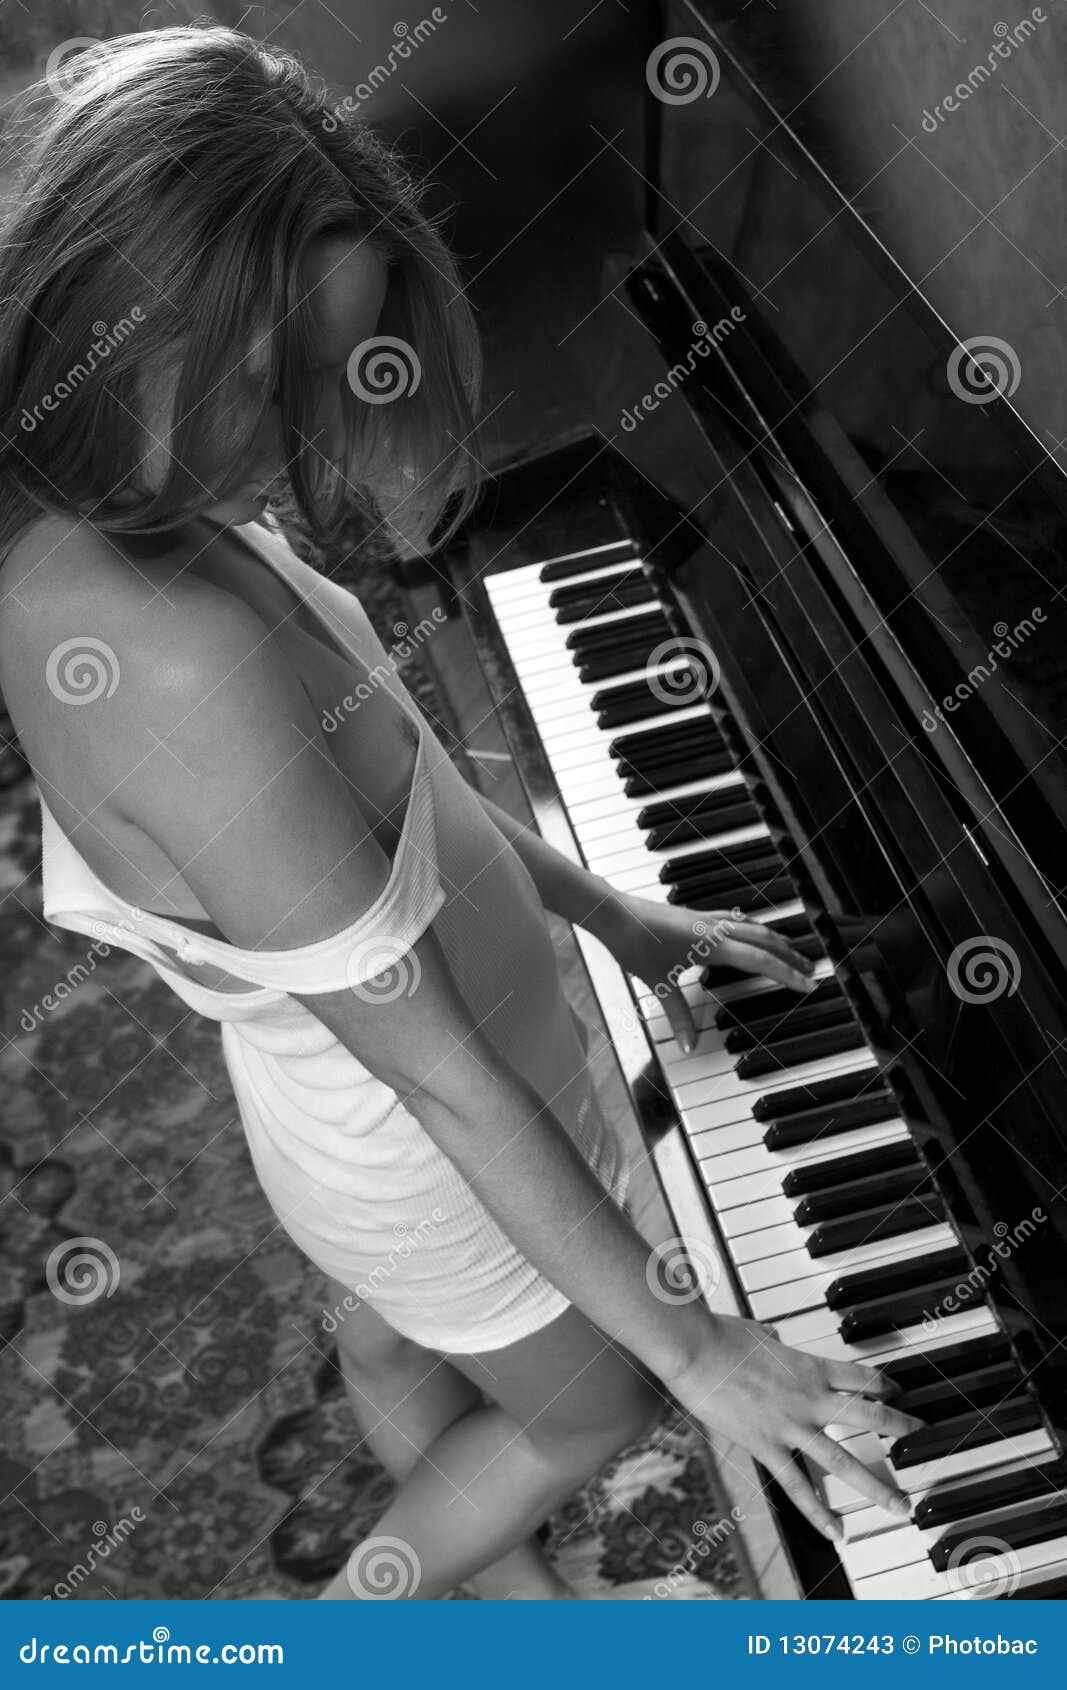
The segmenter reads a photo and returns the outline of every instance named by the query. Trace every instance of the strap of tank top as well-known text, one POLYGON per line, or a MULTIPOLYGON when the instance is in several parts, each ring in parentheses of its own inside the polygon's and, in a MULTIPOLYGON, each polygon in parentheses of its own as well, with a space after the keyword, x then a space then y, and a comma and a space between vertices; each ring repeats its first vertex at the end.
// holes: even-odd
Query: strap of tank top
POLYGON ((404 995, 405 982, 417 979, 417 962, 406 955, 436 917, 447 897, 437 869, 432 775, 424 775, 414 784, 414 812, 405 828, 388 881, 376 902, 346 928, 320 941, 280 950, 246 950, 191 931, 176 935, 176 925, 145 911, 130 917, 130 925, 175 952, 180 961, 211 963, 225 968, 235 977, 290 994, 314 994, 349 989, 376 1000, 404 995), (393 990, 393 976, 401 983, 393 990))

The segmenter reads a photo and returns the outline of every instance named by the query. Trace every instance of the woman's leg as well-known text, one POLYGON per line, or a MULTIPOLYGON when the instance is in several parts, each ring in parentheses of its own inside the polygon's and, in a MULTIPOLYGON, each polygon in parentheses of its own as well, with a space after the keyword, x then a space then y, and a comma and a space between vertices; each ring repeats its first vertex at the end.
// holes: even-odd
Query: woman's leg
MULTIPOLYGON (((483 1404, 480 1390, 439 1355, 401 1336, 365 1303, 344 1317, 338 1331, 338 1357, 344 1385, 356 1422, 370 1448, 391 1476, 402 1482, 423 1453, 451 1423, 483 1404)), ((574 1594, 547 1560, 538 1542, 531 1538, 467 1581, 482 1599, 562 1599, 574 1594)), ((335 1307, 342 1307, 347 1288, 331 1281, 330 1291, 335 1307)), ((335 1581, 343 1595, 351 1596, 344 1567, 335 1581)))
POLYGON ((662 1395, 633 1357, 610 1342, 573 1306, 545 1328, 516 1344, 481 1355, 451 1355, 452 1367, 493 1400, 460 1413, 419 1455, 371 1536, 353 1551, 346 1566, 322 1595, 333 1598, 377 1599, 385 1595, 434 1600, 525 1543, 536 1526, 620 1449, 644 1436, 662 1412, 662 1395))

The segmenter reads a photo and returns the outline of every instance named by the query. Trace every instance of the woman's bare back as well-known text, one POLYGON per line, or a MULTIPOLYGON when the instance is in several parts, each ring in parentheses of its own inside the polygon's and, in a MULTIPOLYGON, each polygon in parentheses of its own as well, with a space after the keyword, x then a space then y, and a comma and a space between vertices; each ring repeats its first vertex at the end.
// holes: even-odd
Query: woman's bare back
MULTIPOLYGON (((82 689, 109 688, 122 682, 122 654, 134 640, 160 663, 180 663, 184 652, 197 649, 224 593, 249 606, 262 621, 272 658, 295 673, 321 722, 338 723, 323 739, 324 750, 350 783, 374 836, 390 858, 397 847, 416 756, 411 722, 379 688, 354 714, 337 708, 365 676, 323 627, 320 618, 234 534, 202 522, 194 547, 188 543, 150 561, 125 556, 112 539, 73 519, 47 518, 27 529, 0 566, 0 687, 46 802, 63 831, 105 886, 135 906, 177 919, 222 938, 179 869, 123 807, 122 772, 144 765, 150 747, 129 726, 137 711, 114 716, 116 737, 104 756, 94 755, 69 715, 82 689)), ((206 963, 195 971, 211 988, 232 977, 206 963)), ((160 783, 167 779, 167 758, 154 757, 151 766, 160 783)))

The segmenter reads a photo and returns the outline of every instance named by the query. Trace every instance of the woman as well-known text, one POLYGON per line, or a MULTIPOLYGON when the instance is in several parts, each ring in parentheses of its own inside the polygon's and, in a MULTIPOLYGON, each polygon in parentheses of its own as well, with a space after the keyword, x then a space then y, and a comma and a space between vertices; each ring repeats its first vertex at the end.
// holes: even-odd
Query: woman
MULTIPOLYGON (((891 1509, 907 1505, 825 1433, 827 1423, 899 1436, 919 1423, 885 1404, 891 1385, 876 1369, 799 1354, 750 1321, 714 1319, 701 1301, 666 1303, 652 1291, 647 1249, 620 1209, 627 1172, 590 1087, 581 1030, 562 993, 546 907, 595 933, 628 971, 651 983, 669 978, 694 945, 691 913, 622 894, 564 859, 467 787, 396 676, 355 597, 311 571, 259 518, 283 477, 319 541, 336 539, 348 501, 357 500, 404 546, 439 544, 467 514, 478 353, 454 264, 395 159, 372 133, 329 110, 295 58, 228 29, 172 28, 115 40, 37 96, 19 153, 26 169, 0 262, 0 680, 41 791, 46 917, 146 956, 185 1003, 216 1020, 257 1175, 282 1226, 329 1278, 341 1360, 358 1425, 399 1486, 372 1539, 358 1545, 326 1596, 437 1598, 468 1577, 482 1596, 570 1597, 532 1536, 555 1506, 659 1416, 663 1384, 696 1420, 752 1450, 824 1532, 837 1528, 792 1454, 798 1449, 891 1509), (394 365, 392 397, 382 391, 383 356, 394 365)), ((811 969, 787 943, 757 924, 712 918, 717 960, 806 991, 811 969)), ((677 990, 668 999, 680 1037, 693 1034, 677 990)))

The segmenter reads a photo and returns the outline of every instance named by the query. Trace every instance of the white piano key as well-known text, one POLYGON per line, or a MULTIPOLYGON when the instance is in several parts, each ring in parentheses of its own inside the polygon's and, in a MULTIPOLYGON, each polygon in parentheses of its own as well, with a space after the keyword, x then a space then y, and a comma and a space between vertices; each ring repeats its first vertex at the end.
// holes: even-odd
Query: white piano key
MULTIPOLYGON (((910 1135, 905 1124, 898 1118, 856 1128, 849 1131, 789 1147, 784 1150, 769 1150, 762 1140, 766 1128, 749 1116, 738 1121, 692 1138, 693 1149, 707 1168, 711 1169, 712 1159, 720 1156, 730 1159, 730 1166, 736 1166, 739 1177, 766 1168, 774 1168, 782 1179, 793 1168, 811 1163, 831 1162, 842 1156, 888 1144, 904 1144, 910 1142, 910 1135)), ((722 1169, 713 1171, 715 1175, 727 1177, 725 1161, 722 1169)))
MULTIPOLYGON (((1062 1565, 1067 1558, 1067 1537, 1062 1537, 1019 1548, 991 1563, 990 1571, 999 1573, 999 1583, 995 1578, 984 1590, 980 1584, 972 1586, 966 1582, 966 1575, 937 1572, 918 1541, 915 1559, 907 1565, 896 1564, 886 1569, 863 1570, 870 1559, 860 1554, 861 1545, 842 1545, 840 1554, 856 1598, 867 1600, 928 1600, 940 1598, 968 1600, 992 1597, 1012 1588, 1012 1572, 1029 1573, 1062 1565)), ((913 1546, 920 1537, 913 1528, 904 1528, 914 1534, 906 1540, 913 1546)))
MULTIPOLYGON (((931 1333, 920 1325, 905 1328, 870 1340, 849 1344, 841 1338, 838 1329, 840 1316, 827 1309, 785 1320, 777 1326, 778 1336, 782 1342, 807 1351, 837 1358, 868 1361, 874 1353, 884 1360, 891 1355, 920 1354, 930 1347, 931 1333)), ((978 1335, 979 1330, 986 1330, 987 1311, 984 1304, 942 1318, 936 1325, 944 1341, 956 1340, 978 1335)))
POLYGON ((724 1072, 715 1062, 715 1052, 705 1066, 698 1061, 699 1051, 687 1056, 680 1051, 676 1059, 670 1045, 665 1045, 658 1055, 690 1132, 696 1132, 717 1124, 731 1099, 744 1097, 753 1101, 764 1096, 770 1098, 777 1091, 792 1089, 836 1076, 871 1074, 872 1085, 878 1081, 879 1071, 867 1046, 808 1062, 767 1075, 742 1080, 733 1069, 724 1072))
MULTIPOLYGON (((1046 1432, 1039 1430, 1012 1438, 992 1440, 987 1444, 898 1472, 890 1466, 877 1440, 871 1439, 868 1447, 859 1442, 851 1451, 911 1498, 923 1496, 947 1483, 980 1478, 984 1472, 996 1470, 1006 1464, 1023 1460, 1040 1461, 1051 1458, 1058 1452, 1046 1432)), ((843 1515, 863 1501, 853 1487, 832 1476, 823 1475, 822 1491, 827 1504, 836 1514, 843 1515)))
MULTIPOLYGON (((824 1304, 826 1291, 840 1278, 854 1272, 877 1267, 887 1268, 895 1263, 918 1261, 952 1245, 955 1241, 952 1230, 946 1224, 939 1228, 925 1228, 889 1239, 882 1239, 855 1246, 829 1257, 812 1258, 801 1247, 738 1266, 741 1282, 749 1293, 781 1287, 798 1288, 804 1283, 806 1296, 811 1296, 811 1286, 819 1284, 818 1298, 824 1304), (936 1234, 932 1243, 925 1235, 936 1234)), ((782 1318, 786 1312, 800 1312, 799 1300, 792 1311, 782 1310, 778 1315, 762 1314, 756 1318, 770 1320, 782 1318)), ((834 1310, 838 1320, 843 1319, 846 1311, 834 1310)))

